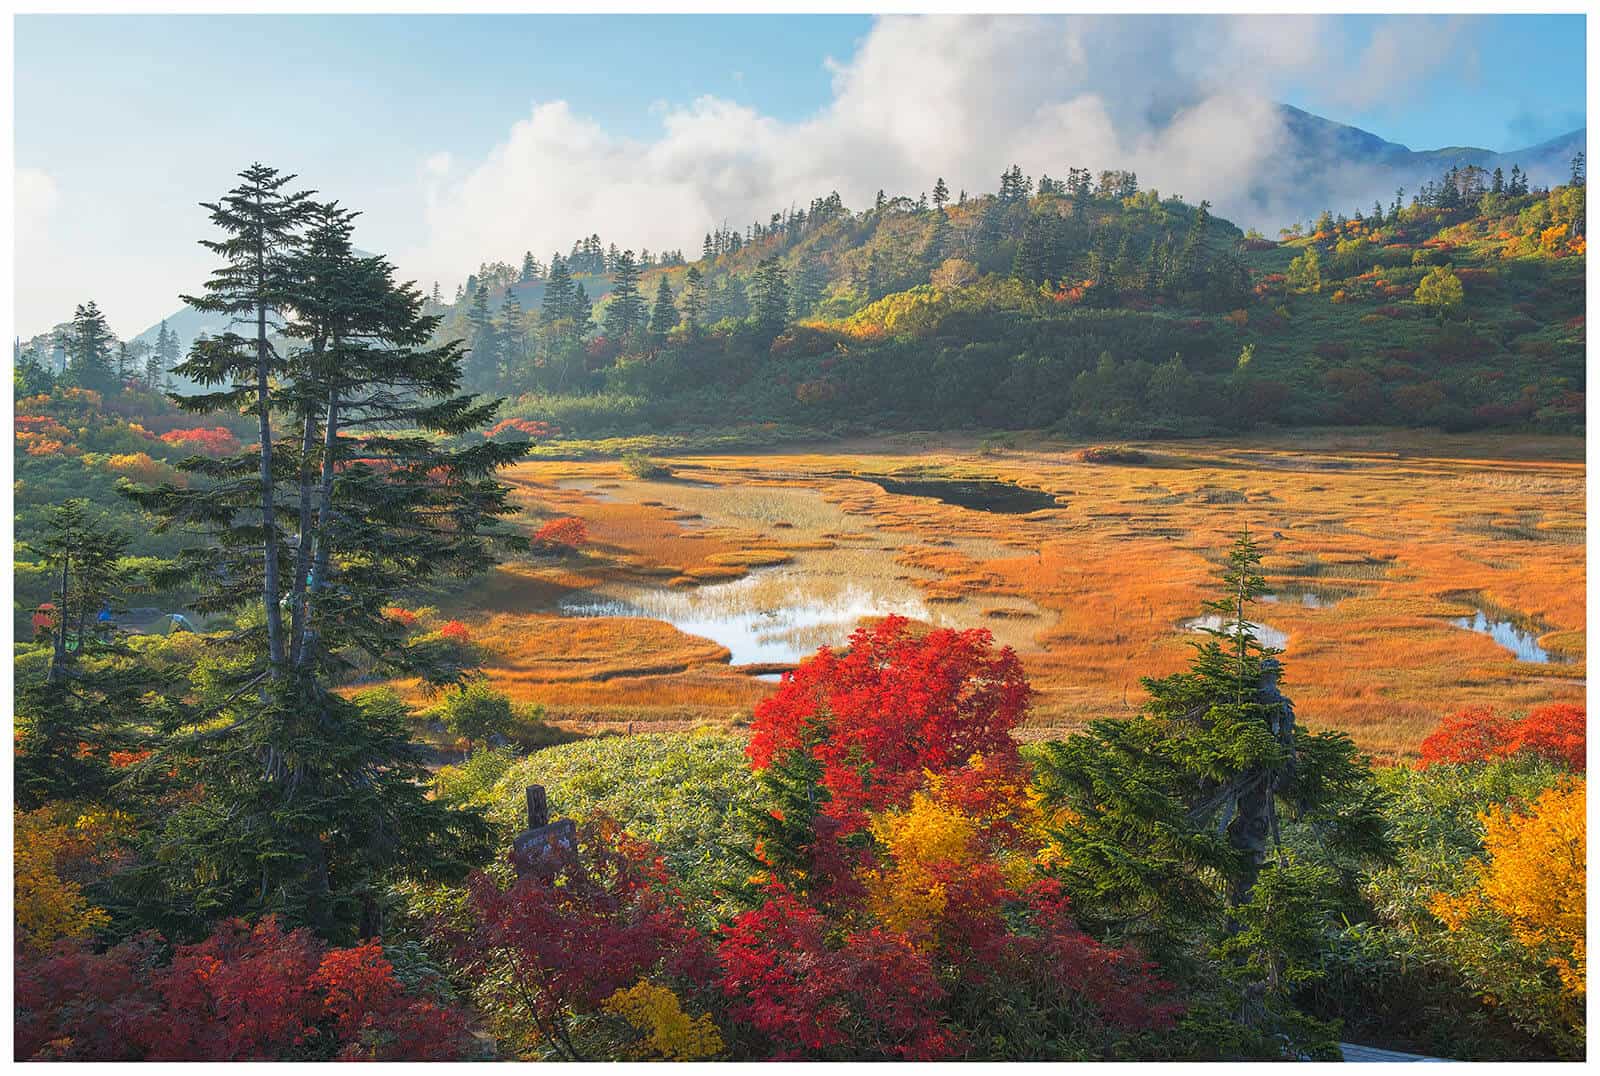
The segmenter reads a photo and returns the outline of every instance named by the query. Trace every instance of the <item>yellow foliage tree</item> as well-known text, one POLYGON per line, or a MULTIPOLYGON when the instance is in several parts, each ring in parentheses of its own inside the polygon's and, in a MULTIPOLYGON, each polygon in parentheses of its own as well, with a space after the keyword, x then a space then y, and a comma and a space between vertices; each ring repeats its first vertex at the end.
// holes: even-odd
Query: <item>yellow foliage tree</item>
POLYGON ((708 1060, 722 1053, 726 1045, 710 1015, 691 1017, 683 1011, 677 995, 670 989, 642 980, 632 987, 617 991, 604 1002, 604 1009, 625 1019, 642 1037, 636 1048, 640 1057, 674 1061, 708 1060))
POLYGON ((62 876, 58 867, 63 856, 83 853, 93 843, 83 826, 61 822, 53 809, 47 807, 29 812, 14 811, 14 877, 15 923, 19 941, 43 946, 63 937, 85 937, 109 923, 106 911, 89 905, 78 883, 62 876))
POLYGON ((1585 782, 1579 781, 1546 791, 1534 804, 1530 814, 1503 812, 1483 816, 1485 859, 1468 862, 1475 886, 1463 896, 1438 895, 1433 911, 1450 930, 1462 930, 1473 916, 1488 909, 1504 918, 1514 939, 1558 973, 1565 991, 1580 999, 1586 992, 1586 867, 1585 782))
POLYGON ((890 929, 902 932, 924 946, 932 943, 932 927, 946 911, 946 891, 935 875, 936 864, 968 865, 979 855, 976 826, 961 813, 919 790, 905 809, 885 812, 872 821, 872 834, 885 851, 886 867, 865 871, 862 878, 867 890, 870 911, 890 929))

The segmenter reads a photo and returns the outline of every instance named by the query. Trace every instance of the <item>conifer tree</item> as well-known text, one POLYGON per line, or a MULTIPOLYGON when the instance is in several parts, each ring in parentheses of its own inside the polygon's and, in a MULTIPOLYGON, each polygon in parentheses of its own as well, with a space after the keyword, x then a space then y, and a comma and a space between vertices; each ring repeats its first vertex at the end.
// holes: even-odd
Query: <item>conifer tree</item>
POLYGON ((497 378, 497 388, 501 391, 510 391, 518 382, 527 361, 528 338, 525 314, 519 299, 514 290, 508 290, 500 311, 497 329, 499 348, 497 378))
POLYGON ((162 688, 145 664, 135 660, 117 638, 113 619, 123 594, 133 581, 123 562, 130 538, 95 515, 85 499, 70 499, 49 510, 43 536, 30 548, 45 563, 56 586, 47 625, 53 654, 44 682, 19 683, 16 696, 15 790, 18 805, 28 810, 51 801, 97 799, 109 790, 117 773, 110 764, 111 752, 135 746, 134 725, 155 718, 162 688))
POLYGON ((294 177, 257 162, 237 175, 242 182, 214 203, 201 203, 225 238, 200 242, 224 261, 204 283, 204 295, 182 297, 195 310, 254 321, 254 336, 248 339, 231 331, 196 344, 178 372, 213 391, 174 399, 182 408, 201 414, 226 408, 255 413, 258 425, 257 482, 265 628, 271 678, 279 677, 286 659, 281 611, 278 607, 280 552, 273 462, 272 381, 282 367, 269 336, 288 297, 290 281, 287 267, 310 192, 285 192, 294 177))
POLYGON ((934 211, 934 218, 923 251, 924 259, 931 265, 937 265, 949 256, 951 240, 951 228, 947 215, 941 206, 934 211))
POLYGON ((479 283, 473 295, 466 319, 469 344, 466 366, 466 378, 474 387, 487 389, 495 384, 500 363, 500 341, 498 331, 489 307, 489 291, 487 283, 479 283))
POLYGON ((1254 884, 1269 856, 1283 857, 1281 822, 1285 816, 1304 822, 1330 854, 1378 857, 1387 853, 1378 794, 1368 767, 1344 733, 1310 733, 1296 723, 1293 705, 1278 689, 1282 668, 1277 651, 1262 645, 1250 616, 1267 587, 1259 573, 1260 551, 1246 532, 1234 545, 1220 574, 1218 594, 1202 606, 1210 614, 1189 669, 1167 677, 1142 681, 1150 696, 1142 719, 1093 721, 1084 732, 1045 746, 1039 781, 1047 806, 1073 812, 1078 820, 1056 832, 1067 864, 1062 871, 1081 918, 1110 931, 1140 935, 1156 951, 1171 951, 1184 937, 1233 929, 1235 913, 1251 899, 1254 884))
POLYGON ((672 292, 667 278, 664 273, 659 281, 656 297, 649 324, 649 331, 659 337, 663 337, 676 327, 679 319, 679 312, 674 302, 672 292))
POLYGON ((786 272, 776 258, 768 258, 761 262, 754 281, 754 298, 757 320, 763 331, 775 334, 781 332, 788 319, 789 309, 789 286, 786 272))
POLYGON ((77 306, 67 335, 66 350, 71 382, 80 387, 106 394, 114 392, 120 384, 112 359, 112 346, 115 341, 104 316, 94 300, 77 306))
POLYGON ((685 288, 683 296, 683 313, 692 332, 697 333, 702 325, 709 309, 709 297, 704 276, 696 266, 690 266, 687 271, 685 288))
POLYGON ((592 325, 593 317, 593 304, 583 284, 579 282, 575 284, 572 301, 572 331, 574 339, 581 340, 588 332, 592 325))
POLYGON ((293 313, 283 330, 289 345, 275 351, 271 407, 301 421, 299 435, 222 460, 186 459, 189 483, 128 491, 167 528, 187 523, 211 539, 183 553, 165 577, 196 589, 195 609, 238 615, 245 624, 267 612, 288 613, 283 659, 248 628, 214 644, 198 709, 172 716, 152 766, 161 773, 177 767, 205 791, 150 830, 150 853, 129 876, 124 897, 146 921, 183 933, 218 915, 278 912, 336 939, 377 932, 384 879, 403 872, 457 878, 485 846, 482 820, 427 799, 421 751, 408 740, 405 706, 391 695, 345 698, 331 689, 348 678, 353 664, 441 684, 458 682, 472 655, 447 637, 415 638, 383 612, 398 596, 443 575, 469 576, 491 564, 496 520, 512 511, 494 471, 527 452, 527 444, 456 440, 492 421, 498 404, 462 393, 462 342, 432 343, 441 319, 422 315, 423 295, 413 284, 397 284, 387 260, 353 254, 350 214, 336 205, 305 203, 299 215, 307 228, 284 259, 278 302, 293 313), (244 510, 251 455, 270 452, 283 516, 298 526, 283 560, 291 582, 263 590, 246 554, 260 530, 244 510))
POLYGON ((553 254, 551 260, 540 313, 541 324, 547 327, 564 320, 572 320, 574 313, 574 287, 566 261, 558 254, 553 254))
POLYGON ((826 283, 826 279, 821 267, 814 259, 805 258, 801 262, 794 277, 791 300, 794 314, 800 316, 813 313, 823 296, 826 283))
POLYGON ((638 289, 639 269, 631 249, 617 255, 613 272, 614 281, 609 303, 606 309, 605 328, 607 336, 620 340, 625 339, 644 326, 646 319, 645 303, 638 289))
POLYGON ((934 207, 941 210, 950 199, 949 189, 943 177, 938 177, 932 193, 932 199, 934 207))

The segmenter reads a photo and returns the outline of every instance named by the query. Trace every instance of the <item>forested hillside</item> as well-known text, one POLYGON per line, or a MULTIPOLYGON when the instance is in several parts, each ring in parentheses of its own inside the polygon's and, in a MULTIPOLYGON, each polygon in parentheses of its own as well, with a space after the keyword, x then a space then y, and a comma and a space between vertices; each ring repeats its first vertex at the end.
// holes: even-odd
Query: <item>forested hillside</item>
POLYGON ((1570 431, 1583 427, 1585 195, 1580 157, 1568 185, 1532 190, 1519 169, 1454 168, 1411 195, 1289 226, 1275 239, 1246 234, 1199 206, 1140 187, 1133 173, 1069 169, 1064 180, 1006 170, 996 194, 951 193, 941 179, 917 198, 883 196, 869 209, 852 212, 833 194, 744 227, 707 232, 698 258, 620 250, 592 235, 543 263, 529 251, 520 266, 487 262, 443 313, 442 331, 469 340, 468 383, 512 398, 509 411, 584 437, 772 422, 823 431, 954 426, 1054 428, 1068 434, 1199 434, 1270 424, 1387 424, 1570 431))

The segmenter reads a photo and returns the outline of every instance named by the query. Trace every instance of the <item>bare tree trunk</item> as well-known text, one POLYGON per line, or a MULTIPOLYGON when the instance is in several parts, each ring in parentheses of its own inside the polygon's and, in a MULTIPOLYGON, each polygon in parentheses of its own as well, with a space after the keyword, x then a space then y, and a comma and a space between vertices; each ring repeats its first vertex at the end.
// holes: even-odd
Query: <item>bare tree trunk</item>
POLYGON ((60 605, 56 612, 56 626, 52 659, 47 679, 52 683, 58 683, 65 677, 67 612, 70 556, 63 551, 60 582, 60 605))
MULTIPOLYGON (((316 442, 316 422, 312 408, 306 406, 298 477, 299 493, 299 538, 296 552, 295 573, 291 587, 291 612, 289 658, 291 666, 298 668, 302 663, 310 610, 307 601, 307 590, 312 548, 311 528, 312 516, 312 475, 308 465, 316 442)), ((323 341, 315 341, 313 349, 313 362, 319 360, 323 350, 323 341)))
MULTIPOLYGON (((330 394, 324 428, 323 450, 316 513, 316 549, 310 573, 308 601, 314 601, 325 584, 331 557, 331 494, 333 486, 340 400, 336 387, 330 394)), ((316 636, 315 630, 308 630, 297 661, 302 665, 309 659, 316 636)))
MULTIPOLYGON (((272 465, 272 434, 270 414, 269 351, 266 322, 267 305, 263 298, 257 305, 257 391, 260 471, 264 569, 263 588, 270 663, 274 680, 280 675, 284 660, 282 617, 279 603, 278 539, 275 514, 274 479, 272 465)), ((264 289, 266 282, 264 239, 257 250, 258 285, 264 289)))

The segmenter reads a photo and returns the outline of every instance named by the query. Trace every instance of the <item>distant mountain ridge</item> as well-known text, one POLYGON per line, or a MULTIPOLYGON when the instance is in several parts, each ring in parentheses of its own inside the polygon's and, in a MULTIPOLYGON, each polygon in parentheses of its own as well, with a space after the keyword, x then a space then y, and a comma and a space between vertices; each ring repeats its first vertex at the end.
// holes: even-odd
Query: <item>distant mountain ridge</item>
POLYGON ((1244 211, 1219 197, 1219 209, 1238 218, 1271 206, 1289 210, 1289 218, 1272 223, 1274 228, 1328 209, 1338 213, 1366 207, 1376 199, 1388 205, 1397 188, 1405 187, 1408 197, 1424 182, 1436 180, 1449 168, 1473 165, 1487 169, 1521 167, 1534 185, 1553 186, 1568 179, 1572 157, 1586 147, 1586 126, 1535 145, 1502 152, 1463 145, 1418 151, 1362 129, 1333 121, 1290 105, 1278 105, 1287 143, 1278 157, 1282 165, 1270 170, 1251 188, 1244 211))
MULTIPOLYGON (((1277 158, 1281 162, 1238 198, 1214 197, 1219 215, 1243 224, 1254 224, 1266 231, 1314 216, 1324 208, 1339 212, 1368 207, 1376 199, 1388 205, 1398 187, 1404 187, 1409 198, 1424 182, 1435 180, 1452 166, 1475 165, 1487 169, 1521 167, 1535 185, 1555 185, 1567 179, 1572 157, 1586 147, 1586 126, 1532 146, 1506 151, 1457 146, 1418 151, 1368 131, 1311 113, 1291 105, 1279 104, 1287 144, 1277 158), (1284 191, 1296 192, 1292 200, 1285 198, 1284 191), (1282 219, 1261 219, 1274 213, 1282 219)), ((185 350, 201 332, 214 335, 227 329, 226 318, 182 307, 166 317, 169 329, 177 334, 185 350)), ((525 308, 536 308, 543 286, 519 285, 517 291, 525 308)), ((159 321, 131 338, 155 343, 159 321)), ((599 299, 603 291, 590 284, 591 299, 599 299)), ((1007 163, 995 162, 996 174, 1007 163)))

